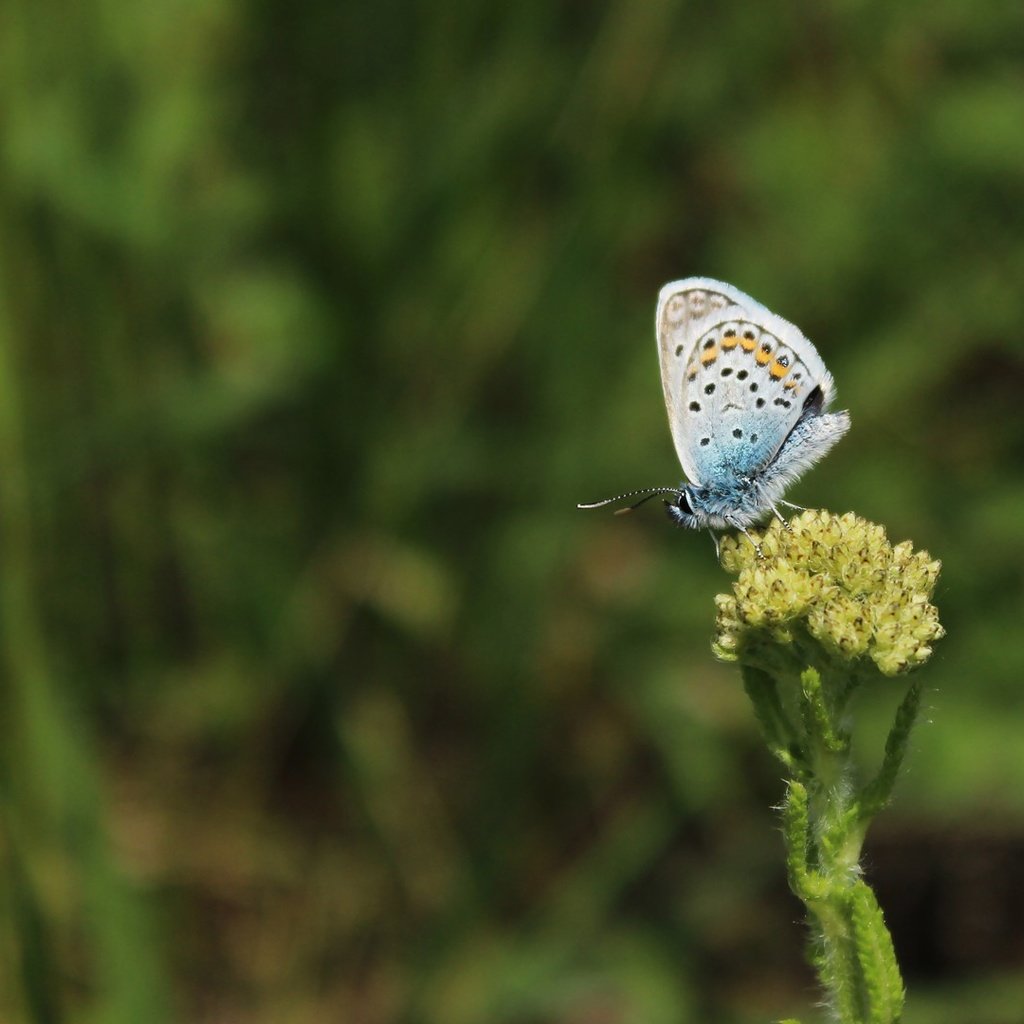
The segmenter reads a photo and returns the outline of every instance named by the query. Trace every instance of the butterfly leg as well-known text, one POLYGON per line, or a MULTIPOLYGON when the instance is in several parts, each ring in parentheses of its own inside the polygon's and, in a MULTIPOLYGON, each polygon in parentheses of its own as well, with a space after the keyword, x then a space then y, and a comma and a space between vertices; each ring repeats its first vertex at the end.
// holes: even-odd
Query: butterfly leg
POLYGON ((758 557, 763 557, 763 553, 760 544, 756 542, 747 530, 741 524, 730 519, 729 521, 732 526, 743 534, 750 542, 753 546, 758 557))
POLYGON ((805 511, 808 509, 806 507, 802 506, 789 502, 785 500, 779 499, 779 504, 787 507, 794 510, 801 511, 805 511))
POLYGON ((719 538, 713 531, 709 529, 708 532, 712 539, 715 546, 716 558, 719 562, 721 560, 720 551, 720 543, 719 538))
POLYGON ((771 503, 770 507, 774 515, 785 529, 789 529, 789 523, 780 512, 775 503, 771 503))

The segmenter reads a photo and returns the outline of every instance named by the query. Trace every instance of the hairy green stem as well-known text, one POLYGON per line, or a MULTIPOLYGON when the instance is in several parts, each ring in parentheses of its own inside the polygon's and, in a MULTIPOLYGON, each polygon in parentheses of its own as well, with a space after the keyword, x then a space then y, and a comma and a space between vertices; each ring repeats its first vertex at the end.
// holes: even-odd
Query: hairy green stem
POLYGON ((892 943, 874 894, 861 877, 859 859, 867 822, 884 804, 883 794, 898 771, 919 702, 920 686, 912 686, 896 715, 886 748, 886 757, 878 776, 861 790, 856 787, 849 743, 828 715, 817 671, 808 668, 802 675, 802 737, 793 737, 793 742, 804 742, 811 755, 802 781, 790 778, 783 814, 789 880, 792 890, 806 905, 812 923, 811 958, 826 991, 830 1010, 839 1024, 893 1024, 900 1019, 904 991, 892 943))

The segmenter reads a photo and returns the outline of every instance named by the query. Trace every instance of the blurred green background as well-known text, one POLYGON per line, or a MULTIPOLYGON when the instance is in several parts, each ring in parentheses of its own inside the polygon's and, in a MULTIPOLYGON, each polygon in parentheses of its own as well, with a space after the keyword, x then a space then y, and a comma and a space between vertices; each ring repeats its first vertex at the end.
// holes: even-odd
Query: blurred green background
MULTIPOLYGON (((817 990, 802 957, 801 908, 786 890, 775 811, 782 790, 733 670, 712 660, 713 595, 726 585, 707 536, 674 531, 652 505, 628 518, 575 511, 575 502, 680 479, 662 404, 652 326, 662 283, 695 273, 727 279, 805 329, 828 362, 855 427, 790 498, 875 519, 945 562, 936 599, 949 634, 927 669, 930 701, 895 802, 869 837, 865 865, 889 918, 910 991, 906 1024, 1024 1022, 1024 342, 1024 10, 1018 2, 592 3, 282 3, 239 0, 6 0, 0 17, 0 1021, 401 1024, 745 1024, 810 1012, 817 990)), ((874 756, 902 686, 886 683, 862 701, 865 756, 874 756)))

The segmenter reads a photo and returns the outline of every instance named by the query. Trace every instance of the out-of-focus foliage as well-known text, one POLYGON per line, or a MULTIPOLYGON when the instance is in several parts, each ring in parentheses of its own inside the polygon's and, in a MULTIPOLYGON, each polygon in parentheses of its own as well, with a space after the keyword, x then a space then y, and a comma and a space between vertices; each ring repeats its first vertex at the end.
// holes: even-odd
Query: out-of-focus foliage
MULTIPOLYGON (((620 519, 574 511, 574 502, 680 477, 662 411, 652 324, 658 286, 693 273, 726 278, 799 325, 819 344, 854 420, 850 436, 790 495, 797 502, 864 514, 944 560, 937 602, 949 634, 929 666, 931 721, 917 732, 907 777, 866 852, 909 984, 907 1024, 1019 1022, 1023 999, 1024 795, 1024 413, 1024 9, 1017 3, 549 3, 248 3, 243 0, 9 0, 0 11, 0 858, 0 1018, 6 1021, 196 1021, 496 1024, 764 1021, 804 1007, 810 984, 771 809, 781 792, 733 670, 712 660, 713 595, 723 584, 707 537, 675 532, 653 512, 620 519)), ((899 696, 896 682, 859 708, 883 726, 899 696)))

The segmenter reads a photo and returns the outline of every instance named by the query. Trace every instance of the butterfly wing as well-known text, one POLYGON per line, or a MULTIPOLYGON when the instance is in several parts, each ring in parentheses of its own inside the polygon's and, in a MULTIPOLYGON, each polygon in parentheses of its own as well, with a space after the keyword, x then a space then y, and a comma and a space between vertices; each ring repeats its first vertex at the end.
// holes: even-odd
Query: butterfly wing
POLYGON ((834 383, 812 343, 794 326, 729 284, 705 278, 691 278, 667 284, 660 292, 657 314, 657 330, 662 380, 673 439, 684 472, 692 483, 722 486, 754 474, 771 461, 802 414, 819 414, 834 396, 834 383))

